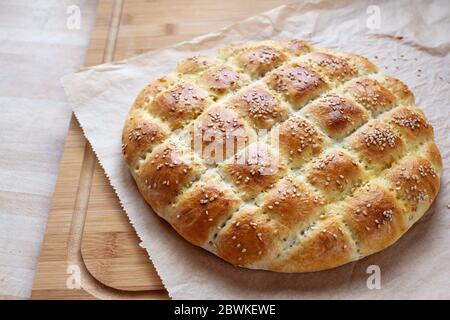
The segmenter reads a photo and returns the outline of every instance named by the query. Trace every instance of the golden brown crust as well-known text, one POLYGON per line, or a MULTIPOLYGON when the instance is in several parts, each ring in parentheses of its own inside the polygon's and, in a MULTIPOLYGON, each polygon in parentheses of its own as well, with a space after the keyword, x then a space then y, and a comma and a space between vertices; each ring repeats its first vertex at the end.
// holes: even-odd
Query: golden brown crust
POLYGON ((238 65, 249 74, 252 78, 258 78, 264 76, 267 72, 280 65, 286 58, 285 54, 279 50, 273 47, 265 45, 255 47, 251 48, 245 50, 238 55, 237 60, 238 65))
POLYGON ((251 145, 242 152, 233 157, 224 164, 219 170, 226 176, 227 180, 231 181, 242 194, 242 199, 247 199, 253 197, 276 182, 286 172, 286 167, 280 163, 275 153, 267 145, 260 143, 251 145))
POLYGON ((343 151, 337 149, 327 153, 312 161, 312 164, 307 173, 308 181, 314 186, 321 190, 321 191, 328 200, 328 201, 335 200, 343 196, 362 182, 363 174, 361 167, 354 158, 343 151))
POLYGON ((369 60, 366 58, 356 54, 346 53, 342 53, 337 55, 339 55, 339 56, 347 61, 347 63, 357 70, 359 75, 378 72, 378 68, 369 60))
POLYGON ((416 212, 424 201, 427 207, 434 201, 440 186, 440 181, 437 171, 429 161, 421 157, 413 156, 403 159, 398 164, 388 175, 387 177, 392 186, 395 190, 399 198, 403 200, 409 211, 416 212))
POLYGON ((399 134, 388 125, 386 123, 375 120, 370 122, 361 128, 352 136, 349 144, 349 148, 357 152, 368 165, 369 167, 380 168, 386 168, 392 164, 395 160, 399 158, 404 148, 404 143, 400 138, 399 134))
POLYGON ((288 228, 292 228, 296 226, 310 222, 317 213, 319 209, 323 207, 324 202, 321 196, 315 193, 302 181, 291 176, 288 176, 280 181, 267 193, 263 195, 260 201, 263 214, 267 214, 271 217, 274 217, 280 223, 288 228))
POLYGON ((440 175, 441 175, 443 168, 443 163, 441 155, 437 145, 433 141, 429 141, 426 145, 424 149, 423 157, 424 157, 432 163, 439 174, 440 175))
POLYGON ((370 184, 357 191, 354 195, 347 200, 346 208, 343 214, 343 221, 347 224, 355 238, 362 255, 368 255, 383 249, 395 242, 406 230, 406 226, 404 222, 405 212, 398 206, 394 195, 388 192, 384 187, 374 184, 370 184))
POLYGON ((184 74, 195 74, 206 69, 211 66, 211 62, 208 57, 204 56, 195 56, 188 58, 180 62, 177 67, 177 71, 184 74))
POLYGON ((300 108, 306 104, 310 99, 314 99, 327 89, 328 89, 328 85, 326 83, 319 75, 319 74, 307 68, 296 64, 279 68, 268 76, 267 83, 270 87, 281 94, 292 104, 294 108, 300 108))
POLYGON ((345 59, 323 52, 314 52, 305 57, 308 65, 312 68, 329 79, 329 81, 333 81, 342 82, 349 79, 353 77, 358 73, 357 69, 348 63, 345 59))
POLYGON ((362 105, 368 110, 375 116, 393 107, 393 103, 395 102, 395 96, 388 90, 382 86, 376 81, 368 77, 364 77, 351 82, 345 86, 345 92, 349 93, 356 101, 362 105))
POLYGON ((163 142, 168 136, 170 132, 161 122, 156 119, 148 119, 145 114, 137 113, 132 113, 127 120, 123 130, 122 142, 123 140, 122 148, 122 152, 126 162, 129 167, 134 167, 141 156, 152 151, 153 147, 163 142))
POLYGON ((283 272, 311 272, 340 266, 358 258, 357 251, 349 233, 345 229, 343 223, 335 219, 330 219, 325 221, 321 221, 313 229, 308 232, 289 250, 269 265, 272 270, 283 272))
POLYGON ((419 109, 411 107, 400 107, 395 109, 387 115, 386 119, 391 126, 393 127, 401 134, 405 141, 411 141, 417 139, 422 141, 433 137, 433 131, 432 127, 428 123, 424 115, 419 109))
POLYGON ((395 96, 397 100, 399 105, 414 105, 414 95, 404 83, 398 79, 388 76, 382 75, 384 76, 377 76, 376 78, 381 85, 386 88, 395 96))
POLYGON ((287 51, 287 53, 297 56, 307 53, 311 51, 311 46, 307 43, 301 40, 296 39, 292 39, 290 40, 284 40, 278 41, 278 44, 287 51))
POLYGON ((243 74, 239 73, 228 66, 222 65, 224 66, 219 66, 210 68, 203 72, 200 77, 199 81, 200 85, 210 91, 214 94, 218 95, 222 95, 231 91, 233 91, 239 88, 247 82, 243 74))
POLYGON ((269 220, 261 214, 259 210, 255 209, 247 209, 240 212, 236 213, 232 219, 228 223, 226 228, 219 234, 215 242, 218 254, 231 264, 240 265, 252 264, 268 255, 276 249, 276 239, 279 239, 280 230, 284 228, 276 222, 269 220))
POLYGON ((340 139, 347 136, 364 123, 367 122, 368 116, 367 111, 355 103, 348 99, 332 93, 317 100, 317 102, 311 103, 308 107, 308 112, 327 134, 334 139, 340 139))
POLYGON ((288 110, 286 106, 285 107, 277 96, 260 87, 251 87, 239 93, 234 97, 232 98, 230 103, 231 107, 235 108, 254 124, 258 128, 268 129, 269 128, 286 117, 288 110))
POLYGON ((154 99, 158 94, 166 90, 170 87, 176 84, 176 79, 171 76, 166 76, 157 79, 153 81, 144 88, 139 94, 133 104, 131 111, 142 109, 146 108, 154 99))
POLYGON ((185 149, 179 147, 175 144, 169 142, 151 153, 135 174, 138 176, 137 183, 140 190, 147 200, 158 213, 162 214, 165 210, 167 206, 171 205, 174 200, 182 189, 198 178, 205 169, 204 165, 199 161, 185 149))
POLYGON ((192 132, 191 132, 194 150, 203 158, 207 160, 219 163, 233 155, 256 139, 256 135, 253 129, 249 127, 243 118, 237 113, 222 106, 218 106, 211 109, 195 121, 192 127, 192 132))
POLYGON ((308 161, 314 156, 318 154, 323 150, 325 143, 325 136, 308 121, 298 116, 296 117, 292 117, 282 124, 279 129, 279 145, 280 151, 284 159, 287 159, 292 166, 297 167, 308 161))
POLYGON ((206 93, 192 85, 187 83, 180 83, 156 96, 152 104, 150 104, 149 109, 152 113, 160 117, 164 120, 168 122, 172 129, 177 129, 181 127, 186 123, 194 119, 203 112, 210 102, 206 93))
POLYGON ((438 194, 443 167, 441 155, 434 140, 433 129, 422 112, 415 104, 414 96, 405 84, 399 80, 379 73, 377 67, 364 57, 317 48, 297 39, 232 44, 220 50, 216 57, 197 56, 180 62, 176 72, 153 81, 140 92, 132 106, 123 130, 122 145, 124 158, 143 197, 156 213, 169 222, 178 233, 189 241, 238 266, 282 272, 312 272, 336 267, 384 249, 391 245, 424 214, 438 194))
POLYGON ((210 233, 216 231, 218 226, 225 218, 238 209, 241 202, 240 198, 232 192, 221 182, 220 177, 213 175, 205 175, 192 189, 182 194, 178 200, 173 214, 170 218, 172 225, 181 235, 192 243, 197 245, 201 245, 207 242, 210 233))

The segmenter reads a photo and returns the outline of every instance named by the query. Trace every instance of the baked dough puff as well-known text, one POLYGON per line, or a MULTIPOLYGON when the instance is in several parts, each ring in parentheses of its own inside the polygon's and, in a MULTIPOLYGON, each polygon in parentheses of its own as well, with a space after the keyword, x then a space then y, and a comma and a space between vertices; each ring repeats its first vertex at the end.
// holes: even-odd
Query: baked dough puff
POLYGON ((359 76, 366 74, 370 74, 375 73, 379 71, 377 67, 365 57, 356 54, 348 53, 341 53, 337 52, 339 53, 331 53, 334 55, 340 58, 345 60, 353 69, 357 70, 359 76))
POLYGON ((310 272, 323 270, 331 267, 337 267, 359 258, 356 246, 349 232, 343 222, 335 218, 327 218, 329 219, 319 220, 315 226, 300 236, 296 244, 282 251, 278 257, 269 262, 269 269, 280 272, 310 272))
POLYGON ((232 183, 240 192, 243 199, 249 199, 254 197, 264 190, 270 187, 284 175, 287 169, 279 160, 277 155, 268 145, 261 143, 254 143, 240 152, 220 166, 219 170, 226 180, 232 183))
POLYGON ((204 56, 199 55, 191 57, 190 57, 180 62, 177 67, 177 71, 183 74, 190 75, 196 74, 210 67, 213 63, 212 59, 209 59, 211 58, 204 56))
POLYGON ((154 147, 164 142, 169 135, 171 130, 167 123, 148 112, 148 108, 153 102, 156 96, 176 83, 176 79, 171 76, 166 76, 153 81, 142 90, 137 97, 134 102, 129 113, 124 126, 122 136, 122 153, 129 168, 136 168, 140 159, 145 157, 147 153, 151 152, 154 147))
POLYGON ((287 40, 275 40, 261 41, 261 42, 249 45, 244 43, 235 43, 224 47, 219 49, 219 57, 228 61, 233 61, 237 57, 246 50, 259 47, 268 47, 276 49, 277 51, 281 51, 290 58, 294 58, 307 53, 311 51, 311 46, 304 41, 297 39, 291 39, 287 40))
MULTIPOLYGON (((300 196, 294 195, 294 198, 290 195, 289 199, 282 200, 283 194, 277 200, 281 203, 276 205, 275 194, 273 191, 265 200, 268 204, 263 208, 245 208, 235 213, 218 235, 215 241, 217 249, 217 253, 226 260, 237 265, 244 265, 249 268, 260 268, 261 264, 265 264, 275 258, 286 244, 290 232, 294 226, 302 222, 294 219, 302 216, 304 224, 311 220, 321 205, 319 198, 310 193, 303 187, 298 188, 297 193, 301 191, 308 192, 300 196), (283 217, 279 214, 282 207, 290 203, 294 205, 298 208, 301 201, 305 201, 304 206, 298 214, 294 218, 294 211, 292 217, 285 216, 283 217), (270 209, 270 201, 275 200, 273 204, 278 207, 270 209), (271 209, 271 214, 266 211, 271 209), (284 200, 285 204, 281 204, 284 200)), ((292 182, 287 179, 279 184, 277 189, 281 191, 281 187, 286 183, 291 184, 292 182)))
POLYGON ((422 146, 417 156, 408 156, 403 159, 393 168, 387 172, 386 179, 389 183, 390 187, 404 206, 408 215, 407 214, 406 224, 408 228, 420 218, 429 207, 436 197, 440 186, 440 181, 439 176, 442 171, 442 164, 439 153, 436 153, 437 149, 434 143, 422 146), (427 159, 434 159, 434 164, 433 162, 427 159))
POLYGON ((197 119, 189 129, 191 137, 191 145, 193 149, 201 157, 210 163, 220 163, 231 156, 235 155, 238 151, 252 143, 256 138, 256 133, 239 114, 232 110, 228 109, 223 106, 217 106, 210 109, 197 119))
POLYGON ((310 122, 300 116, 293 116, 283 123, 277 128, 278 132, 278 141, 281 158, 293 168, 301 167, 304 163, 310 161, 315 156, 322 152, 322 151, 329 143, 329 139, 322 133, 310 122))
POLYGON ((140 92, 134 102, 131 108, 131 111, 142 110, 146 110, 148 107, 154 100, 156 96, 169 88, 175 85, 177 81, 177 78, 171 75, 169 75, 157 79, 153 81, 149 84, 142 90, 140 92))
POLYGON ((206 169, 201 160, 197 158, 194 154, 190 152, 190 148, 183 146, 178 142, 174 141, 168 141, 154 150, 144 161, 138 170, 135 174, 137 184, 140 191, 145 197, 146 200, 158 214, 165 216, 176 198, 183 189, 189 187, 206 169))
POLYGON ((148 108, 149 112, 159 117, 164 121, 166 121, 173 131, 174 130, 181 128, 202 113, 211 103, 211 101, 207 93, 194 85, 186 82, 181 82, 168 89, 158 94, 148 108))
POLYGON ((406 107, 399 107, 384 115, 383 120, 387 121, 390 126, 395 129, 406 143, 408 149, 414 148, 417 143, 420 143, 428 139, 432 139, 434 135, 432 126, 427 121, 421 110, 415 107, 408 106, 406 107))
POLYGON ((299 56, 303 54, 307 53, 311 51, 311 46, 307 43, 304 41, 297 39, 292 39, 288 40, 280 40, 275 42, 284 49, 285 49, 287 54, 291 56, 299 56))
POLYGON ((336 93, 329 93, 313 102, 306 107, 304 111, 306 115, 313 119, 328 136, 334 139, 338 140, 343 138, 354 132, 357 128, 367 122, 369 114, 366 110, 351 100, 341 96, 336 93))
POLYGON ((285 40, 283 41, 265 41, 257 45, 243 46, 235 48, 229 57, 228 61, 233 62, 246 72, 252 79, 257 79, 264 76, 270 71, 280 66, 291 57, 297 57, 305 54, 311 51, 311 47, 303 41, 297 40, 285 40))
POLYGON ((394 193, 391 192, 384 186, 375 182, 367 185, 357 190, 354 195, 346 200, 342 214, 342 220, 350 229, 358 246, 360 254, 364 256, 380 251, 393 243, 406 231, 407 227, 405 220, 405 211, 399 206, 394 193))
POLYGON ((303 180, 293 176, 287 176, 282 179, 271 189, 260 197, 257 201, 261 209, 263 214, 277 221, 289 229, 305 227, 313 222, 318 215, 319 210, 325 205, 324 199, 318 193, 313 191, 303 180))
POLYGON ((405 106, 406 105, 414 105, 415 98, 413 94, 405 84, 401 81, 395 78, 389 76, 377 74, 371 77, 376 80, 381 85, 386 88, 396 97, 397 103, 399 105, 405 106))
POLYGON ((300 63, 314 70, 323 76, 331 86, 337 86, 338 84, 348 80, 352 78, 358 74, 358 69, 352 65, 347 62, 347 60, 331 54, 329 53, 316 51, 302 57, 299 61, 301 61, 300 63))
POLYGON ((198 181, 193 184, 192 187, 186 190, 178 198, 171 216, 167 219, 172 225, 181 235, 192 243, 201 246, 206 244, 211 235, 218 232, 220 227, 233 212, 236 211, 242 202, 239 197, 232 192, 222 180, 218 174, 213 172, 208 172, 198 181))
POLYGON ((271 92, 262 86, 253 86, 245 89, 232 98, 227 104, 231 108, 236 110, 250 121, 253 126, 259 129, 270 129, 275 124, 280 122, 286 118, 289 112, 289 110, 285 103, 283 103, 279 96, 271 92))
POLYGON ((347 195, 357 187, 360 186, 365 177, 364 174, 364 170, 354 157, 345 151, 338 148, 328 150, 318 158, 313 160, 309 166, 304 170, 309 183, 318 189, 323 195, 327 202, 339 200, 347 195))
POLYGON ((235 58, 236 63, 240 67, 248 74, 253 78, 259 78, 265 75, 269 71, 281 65, 285 60, 286 62, 287 57, 281 50, 272 46, 264 45, 258 45, 260 46, 250 47, 245 49, 240 52, 235 58))
POLYGON ((360 162, 365 164, 365 169, 377 172, 387 168, 402 156, 405 149, 405 144, 401 138, 399 133, 386 123, 379 120, 372 120, 358 130, 352 135, 348 139, 344 146, 357 153, 359 156, 358 158, 360 162))
POLYGON ((375 80, 367 76, 368 77, 357 78, 344 85, 344 92, 353 98, 357 102, 366 108, 374 116, 376 116, 383 112, 392 108, 395 106, 396 98, 391 92, 375 80))
POLYGON ((312 99, 317 97, 330 88, 321 76, 316 72, 297 63, 295 63, 281 67, 269 74, 267 80, 267 85, 282 95, 292 105, 294 109, 299 109, 312 99))
POLYGON ((251 268, 253 263, 254 264, 277 251, 281 241, 281 235, 287 232, 284 226, 280 224, 275 220, 271 220, 261 213, 261 210, 257 208, 245 208, 235 213, 215 239, 216 253, 227 261, 235 265, 244 265, 251 268))
POLYGON ((122 152, 127 165, 132 168, 137 168, 139 164, 139 160, 145 159, 146 155, 152 151, 154 147, 164 142, 170 133, 170 128, 158 119, 151 116, 146 112, 136 111, 130 113, 123 130, 122 139, 122 152))
POLYGON ((248 77, 243 73, 236 68, 229 65, 222 64, 224 65, 219 65, 213 66, 200 73, 197 81, 198 85, 207 90, 217 99, 226 94, 237 91, 240 88, 248 83, 248 77))

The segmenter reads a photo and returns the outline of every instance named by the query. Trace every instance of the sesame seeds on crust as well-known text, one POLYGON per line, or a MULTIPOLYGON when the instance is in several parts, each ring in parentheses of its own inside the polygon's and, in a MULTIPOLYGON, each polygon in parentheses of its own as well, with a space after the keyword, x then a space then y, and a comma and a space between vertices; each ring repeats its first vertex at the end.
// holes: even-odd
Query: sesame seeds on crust
POLYGON ((246 44, 232 45, 215 58, 199 56, 189 58, 179 64, 177 73, 156 80, 142 91, 136 100, 124 127, 122 150, 141 194, 157 214, 168 221, 187 240, 210 251, 234 265, 250 268, 287 272, 318 271, 338 266, 383 249, 395 242, 428 208, 438 192, 442 161, 433 137, 432 127, 414 103, 414 97, 405 84, 396 79, 380 74, 375 66, 363 57, 314 48, 302 41, 294 39, 246 44), (243 138, 244 143, 236 147, 220 161, 212 161, 189 143, 200 132, 202 149, 213 146, 216 153, 228 141, 243 138))

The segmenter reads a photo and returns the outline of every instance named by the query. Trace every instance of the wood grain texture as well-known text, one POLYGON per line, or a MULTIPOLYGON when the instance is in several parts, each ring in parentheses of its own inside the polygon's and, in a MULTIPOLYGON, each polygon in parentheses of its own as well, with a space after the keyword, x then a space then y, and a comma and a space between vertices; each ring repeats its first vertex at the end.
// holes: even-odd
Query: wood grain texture
MULTIPOLYGON (((92 181, 96 164, 94 155, 83 134, 75 118, 73 116, 61 163, 60 172, 51 210, 37 273, 32 294, 32 299, 77 299, 110 298, 121 294, 111 290, 104 289, 101 283, 96 283, 96 279, 92 279, 90 274, 81 271, 83 290, 73 289, 68 289, 67 284, 68 277, 67 270, 70 265, 74 265, 85 271, 85 267, 81 257, 81 245, 79 241, 83 232, 83 216, 76 216, 77 212, 86 212, 90 192, 92 188, 92 181)), ((90 48, 86 60, 86 65, 98 64, 112 58, 111 50, 114 50, 116 34, 112 36, 114 41, 111 40, 111 26, 113 18, 113 11, 117 10, 117 4, 113 1, 101 1, 98 7, 96 24, 92 36, 90 48)), ((131 226, 125 222, 124 226, 131 235, 130 239, 135 240, 135 248, 139 248, 136 236, 131 226)), ((145 250, 140 249, 141 256, 146 256, 145 250)), ((162 298, 167 295, 163 292, 157 298, 162 298)), ((147 263, 146 267, 151 270, 151 265, 147 263)))
POLYGON ((83 12, 83 18, 79 30, 68 30, 66 23, 68 17, 66 10, 70 1, 49 0, 45 1, 31 1, 1 0, 0 5, 0 184, 0 299, 26 299, 30 297, 36 265, 38 260, 48 214, 58 174, 58 170, 71 115, 71 110, 59 81, 62 76, 78 69, 83 63, 92 26, 94 22, 96 1, 76 1, 83 12))
MULTIPOLYGON (((197 0, 188 2, 179 0, 151 1, 120 1, 106 0, 99 2, 95 27, 92 33, 90 46, 86 60, 86 66, 97 64, 104 61, 122 59, 138 53, 163 47, 201 35, 208 31, 214 31, 245 18, 287 2, 285 1, 266 0, 236 1, 217 1, 197 0), (115 37, 111 27, 115 18, 113 12, 121 5, 120 23, 115 41, 111 43, 111 37, 115 37)), ((89 188, 89 194, 81 250, 82 259, 89 274, 101 283, 107 285, 110 295, 101 293, 93 296, 100 298, 118 297, 123 298, 167 298, 161 282, 145 251, 138 246, 139 241, 101 167, 95 162, 89 188)), ((72 119, 70 130, 67 139, 49 221, 32 296, 34 298, 65 298, 74 299, 93 298, 92 294, 82 290, 70 290, 66 288, 68 257, 68 239, 81 175, 84 161, 89 157, 90 150, 76 120, 72 119)))
POLYGON ((117 198, 100 166, 96 164, 92 183, 92 187, 81 249, 84 262, 89 271, 100 281, 118 289, 135 291, 144 290, 162 290, 163 286, 160 279, 150 261, 146 251, 139 246, 139 240, 126 215, 121 207, 117 198))

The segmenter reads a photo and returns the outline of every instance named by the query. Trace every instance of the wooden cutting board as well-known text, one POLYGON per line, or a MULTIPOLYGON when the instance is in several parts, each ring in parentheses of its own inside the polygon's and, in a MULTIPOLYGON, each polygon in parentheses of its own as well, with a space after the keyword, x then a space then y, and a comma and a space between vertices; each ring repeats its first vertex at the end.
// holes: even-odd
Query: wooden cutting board
MULTIPOLYGON (((95 156, 76 119, 72 118, 61 161, 58 179, 32 292, 32 299, 133 299, 137 298, 156 299, 165 299, 169 297, 145 250, 139 247, 139 240, 95 156)), ((278 0, 190 0, 164 0, 158 1, 132 0, 98 0, 97 16, 85 62, 86 66, 122 59, 146 51, 164 47, 223 27, 286 2, 278 0)))

